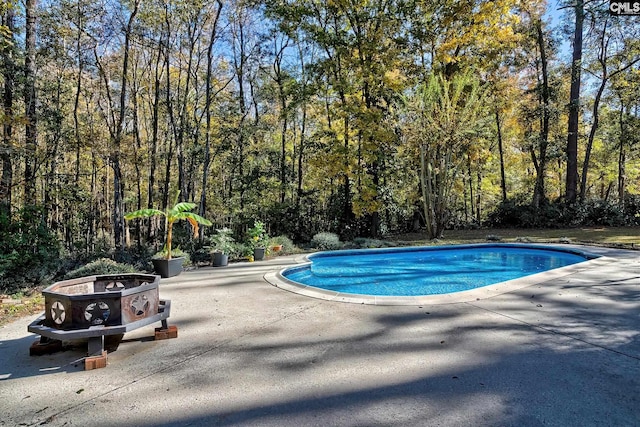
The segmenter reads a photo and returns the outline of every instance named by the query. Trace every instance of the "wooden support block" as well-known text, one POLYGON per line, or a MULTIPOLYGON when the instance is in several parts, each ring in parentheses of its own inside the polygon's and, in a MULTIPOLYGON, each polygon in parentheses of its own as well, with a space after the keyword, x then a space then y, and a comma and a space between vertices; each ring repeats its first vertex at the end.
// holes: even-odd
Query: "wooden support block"
POLYGON ((85 370, 91 370, 96 369, 103 368, 107 366, 107 352, 102 350, 102 355, 98 356, 91 356, 85 358, 85 370))
POLYGON ((38 356, 46 354, 51 354, 57 352, 62 351, 62 341, 58 340, 49 340, 43 343, 41 339, 32 343, 30 347, 29 352, 30 356, 38 356))
POLYGON ((156 328, 155 331, 155 340, 161 340, 168 339, 177 338, 178 334, 178 331, 176 326, 169 326, 166 328, 156 328))

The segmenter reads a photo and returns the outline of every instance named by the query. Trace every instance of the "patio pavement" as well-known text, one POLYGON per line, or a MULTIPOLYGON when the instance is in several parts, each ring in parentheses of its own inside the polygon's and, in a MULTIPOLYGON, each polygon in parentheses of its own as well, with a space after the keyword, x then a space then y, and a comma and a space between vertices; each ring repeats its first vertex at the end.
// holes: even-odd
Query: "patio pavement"
POLYGON ((465 302, 411 306, 381 306, 344 303, 307 297, 270 286, 263 275, 295 263, 297 257, 280 257, 261 262, 233 264, 225 268, 201 268, 161 282, 160 297, 172 300, 170 324, 179 327, 178 339, 151 341, 154 325, 132 331, 108 357, 107 368, 83 372, 82 351, 76 350, 29 358, 29 345, 38 338, 26 330, 33 318, 24 318, 0 328, 0 426, 33 425, 68 426, 442 426, 640 426, 640 252, 597 248, 584 248, 609 257, 593 267, 500 294, 465 302))

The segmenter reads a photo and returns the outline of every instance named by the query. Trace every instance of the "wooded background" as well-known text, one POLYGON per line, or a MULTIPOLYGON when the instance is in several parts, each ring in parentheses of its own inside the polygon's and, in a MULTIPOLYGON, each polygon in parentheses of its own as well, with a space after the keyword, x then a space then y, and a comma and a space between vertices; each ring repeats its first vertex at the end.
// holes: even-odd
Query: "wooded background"
POLYGON ((239 232, 258 218, 267 224, 271 235, 283 234, 302 242, 321 230, 337 232, 345 238, 379 235, 423 225, 431 237, 439 237, 447 227, 475 227, 490 221, 516 226, 575 225, 585 221, 614 221, 629 224, 640 220, 640 19, 610 15, 607 1, 563 1, 549 5, 545 1, 307 0, 230 1, 184 0, 26 0, 2 2, 1 82, 3 90, 0 198, 4 262, 14 262, 17 245, 33 253, 56 246, 69 253, 93 253, 107 247, 121 249, 129 244, 157 242, 164 224, 153 222, 124 223, 124 213, 146 207, 164 209, 177 189, 182 200, 198 202, 198 214, 239 232))

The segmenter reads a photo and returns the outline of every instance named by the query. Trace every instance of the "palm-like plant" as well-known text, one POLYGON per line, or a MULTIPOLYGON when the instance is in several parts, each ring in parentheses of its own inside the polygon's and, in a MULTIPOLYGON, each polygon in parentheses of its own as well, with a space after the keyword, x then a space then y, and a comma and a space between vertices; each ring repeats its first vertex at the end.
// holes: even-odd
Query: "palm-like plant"
POLYGON ((196 206, 196 203, 186 202, 178 202, 179 190, 175 196, 174 206, 163 211, 151 208, 142 209, 128 213, 123 217, 127 220, 142 218, 147 218, 157 216, 164 216, 166 221, 165 234, 166 259, 171 259, 172 237, 172 227, 174 223, 180 220, 186 220, 192 225, 195 237, 197 236, 200 224, 209 226, 213 224, 208 220, 201 216, 191 212, 196 206))

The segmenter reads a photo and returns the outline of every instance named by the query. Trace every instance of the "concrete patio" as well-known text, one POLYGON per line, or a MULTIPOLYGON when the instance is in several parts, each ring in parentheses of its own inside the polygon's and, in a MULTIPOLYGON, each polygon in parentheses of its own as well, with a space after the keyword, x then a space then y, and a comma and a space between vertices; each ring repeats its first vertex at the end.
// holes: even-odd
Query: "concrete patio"
POLYGON ((173 301, 169 324, 178 326, 179 338, 152 342, 153 325, 127 334, 116 350, 109 354, 107 368, 83 372, 82 351, 76 350, 29 358, 29 345, 38 338, 26 331, 31 318, 22 319, 0 328, 0 426, 33 425, 70 426, 211 426, 640 426, 640 252, 598 248, 587 248, 608 258, 591 268, 467 302, 413 306, 383 306, 354 304, 311 298, 277 288, 264 281, 265 274, 295 263, 297 257, 280 257, 261 262, 233 264, 225 268, 201 268, 161 281, 160 296, 173 301))

